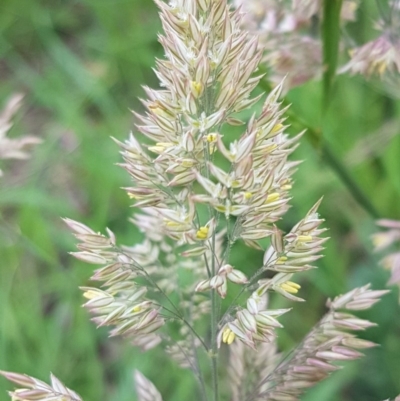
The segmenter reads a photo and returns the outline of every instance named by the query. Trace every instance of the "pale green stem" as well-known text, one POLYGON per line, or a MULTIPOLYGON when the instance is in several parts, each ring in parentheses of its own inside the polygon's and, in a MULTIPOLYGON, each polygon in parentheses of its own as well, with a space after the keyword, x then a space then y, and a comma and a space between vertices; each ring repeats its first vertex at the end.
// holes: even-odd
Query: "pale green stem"
POLYGON ((239 292, 235 297, 222 317, 219 323, 223 323, 225 317, 229 315, 232 310, 237 303, 238 300, 244 292, 246 290, 250 287, 255 279, 262 273, 266 270, 268 266, 272 264, 277 259, 273 259, 269 261, 268 265, 264 265, 256 271, 253 275, 249 280, 248 283, 243 286, 239 292))
MULTIPOLYGON (((210 289, 211 307, 211 349, 209 354, 211 358, 211 371, 212 381, 213 397, 214 401, 218 401, 219 397, 218 382, 218 353, 216 337, 217 337, 218 310, 217 303, 217 293, 215 289, 210 289)), ((208 272, 210 269, 212 278, 216 275, 216 228, 213 232, 211 239, 211 269, 209 265, 206 256, 204 257, 208 272)), ((210 157, 207 146, 204 149, 204 154, 206 162, 205 165, 205 173, 208 179, 210 174, 208 164, 210 157)), ((209 206, 209 219, 215 218, 215 211, 209 206)))
MULTIPOLYGON (((211 369, 212 379, 213 395, 214 401, 218 401, 219 397, 218 368, 218 354, 217 341, 218 319, 218 306, 217 293, 215 289, 211 289, 211 355, 211 369)), ((212 276, 215 276, 216 272, 216 230, 213 231, 211 243, 212 241, 212 259, 211 268, 212 276)), ((213 210, 213 217, 215 217, 215 213, 213 210)))
POLYGON ((126 256, 132 260, 132 264, 139 270, 144 273, 145 277, 149 282, 152 285, 161 293, 176 312, 176 314, 179 318, 190 330, 199 340, 203 346, 206 352, 208 352, 208 348, 207 346, 201 337, 196 331, 193 327, 185 318, 167 294, 158 285, 146 271, 143 267, 134 260, 128 255, 124 253, 118 248, 116 248, 120 253, 126 256))
MULTIPOLYGON (((208 401, 208 395, 207 397, 206 387, 202 370, 201 370, 198 352, 197 348, 195 344, 195 338, 193 334, 193 332, 191 337, 192 343, 192 348, 194 353, 196 368, 198 373, 199 383, 203 401, 208 401)), ((193 296, 194 294, 192 292, 191 299, 191 300, 189 312, 189 316, 188 321, 189 319, 191 326, 193 323, 193 315, 192 311, 193 303, 193 296)))
POLYGON ((147 277, 153 286, 154 285, 157 289, 167 300, 176 311, 179 318, 190 330, 199 340, 203 346, 206 352, 208 352, 208 348, 201 337, 196 331, 193 327, 185 318, 181 313, 179 310, 165 292, 152 280, 150 276, 146 273, 147 277))
POLYGON ((211 358, 212 378, 212 382, 214 401, 218 401, 219 397, 218 380, 218 353, 216 337, 217 337, 217 309, 216 290, 212 289, 211 292, 211 306, 212 310, 211 317, 211 358))
POLYGON ((195 364, 193 364, 190 357, 180 345, 177 341, 172 342, 177 346, 185 357, 198 381, 199 386, 203 401, 208 401, 207 395, 206 392, 205 384, 203 376, 199 366, 196 347, 195 347, 193 343, 193 348, 195 356, 195 364))
POLYGON ((202 371, 200 367, 199 359, 197 351, 197 349, 193 342, 193 346, 195 358, 196 367, 198 374, 199 385, 200 387, 203 401, 208 401, 207 393, 203 375, 202 371))

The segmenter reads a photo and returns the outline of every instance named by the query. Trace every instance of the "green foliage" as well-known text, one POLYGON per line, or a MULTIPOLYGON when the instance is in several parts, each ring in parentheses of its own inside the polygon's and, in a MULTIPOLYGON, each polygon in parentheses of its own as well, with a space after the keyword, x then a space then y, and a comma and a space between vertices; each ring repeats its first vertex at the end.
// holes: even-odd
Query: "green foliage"
MULTIPOLYGON (((71 217, 99 230, 109 227, 117 234, 121 243, 133 244, 140 236, 128 220, 132 212, 125 194, 119 187, 129 185, 129 178, 115 163, 119 162, 118 149, 109 136, 123 140, 134 126, 129 109, 140 109, 139 97, 143 96, 142 84, 152 86, 156 80, 151 69, 155 56, 161 56, 156 36, 160 28, 154 3, 147 0, 84 0, 44 1, 2 0, 0 7, 0 99, 4 100, 12 92, 21 91, 26 94, 24 110, 19 114, 11 134, 34 133, 45 139, 28 162, 7 162, 8 173, 0 182, 0 369, 21 372, 46 380, 50 371, 88 400, 108 399, 133 400, 132 373, 138 366, 168 399, 189 399, 194 385, 190 373, 179 370, 165 357, 154 351, 144 355, 119 339, 107 339, 106 329, 96 329, 83 309, 79 286, 86 285, 91 269, 66 254, 74 248, 74 241, 59 217, 71 217)), ((332 92, 332 78, 337 65, 338 31, 335 8, 340 1, 325 1, 324 52, 328 66, 324 78, 324 94, 321 102, 321 83, 310 83, 291 91, 288 96, 292 113, 301 119, 298 128, 304 123, 320 132, 337 159, 380 215, 400 219, 400 138, 397 130, 389 141, 377 141, 378 145, 368 149, 368 140, 379 138, 383 126, 399 123, 400 114, 399 103, 378 91, 367 82, 346 76, 339 76, 332 92), (321 103, 328 98, 331 104, 320 127, 321 103)), ((369 237, 375 230, 372 218, 357 201, 337 173, 321 149, 304 140, 295 157, 304 161, 295 177, 292 207, 287 228, 300 219, 318 198, 325 196, 320 210, 330 230, 325 258, 319 263, 320 269, 306 274, 308 281, 301 284, 308 303, 295 306, 297 312, 282 320, 287 329, 280 338, 281 345, 287 349, 300 340, 323 313, 326 298, 371 281, 376 289, 384 287, 387 276, 378 266, 369 237)), ((383 346, 367 352, 367 357, 349 366, 307 394, 305 400, 379 400, 400 394, 400 342, 400 309, 397 303, 398 293, 394 290, 365 317, 380 324, 365 336, 383 346)), ((255 264, 251 260, 262 256, 244 249, 235 250, 236 263, 249 272, 255 264)), ((360 24, 350 27, 364 39, 372 34, 360 24)), ((12 388, 4 380, 0 380, 0 400, 9 399, 4 390, 12 388)), ((371 10, 372 0, 364 2, 361 12, 371 10)))

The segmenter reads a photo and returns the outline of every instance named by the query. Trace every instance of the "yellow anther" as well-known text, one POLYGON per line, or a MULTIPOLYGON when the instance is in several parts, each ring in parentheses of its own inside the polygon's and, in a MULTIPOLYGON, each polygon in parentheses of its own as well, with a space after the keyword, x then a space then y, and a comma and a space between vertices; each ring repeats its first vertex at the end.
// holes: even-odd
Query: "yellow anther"
POLYGON ((169 227, 177 227, 181 225, 181 223, 173 222, 175 221, 166 220, 166 226, 169 227))
POLYGON ((310 235, 300 235, 297 237, 298 241, 303 242, 308 242, 312 240, 312 236, 310 235))
POLYGON ((98 297, 99 295, 99 293, 97 292, 92 290, 88 290, 83 293, 83 296, 88 299, 93 299, 98 297))
POLYGON ((244 198, 247 200, 252 199, 250 198, 254 195, 250 192, 245 192, 244 194, 244 198))
POLYGON ((236 336, 234 332, 228 328, 224 328, 226 329, 223 331, 222 341, 227 344, 229 345, 232 344, 235 339, 236 336))
POLYGON ((148 107, 154 114, 164 116, 169 115, 168 110, 158 101, 154 101, 156 102, 150 103, 148 107))
POLYGON ((166 148, 169 147, 173 147, 174 145, 173 143, 169 142, 160 142, 156 143, 156 146, 162 146, 166 148))
POLYGON ((228 213, 229 215, 230 209, 229 207, 229 211, 225 205, 216 205, 215 208, 218 212, 223 213, 228 213))
POLYGON ((276 262, 276 264, 284 264, 287 260, 288 258, 286 256, 282 256, 278 258, 276 262))
POLYGON ((163 153, 166 149, 174 146, 174 144, 172 143, 162 142, 158 142, 160 143, 156 143, 155 146, 150 146, 148 149, 153 152, 156 153, 163 153))
POLYGON ((205 226, 201 227, 200 228, 196 234, 196 238, 200 240, 204 240, 207 239, 208 234, 209 230, 209 228, 205 226))
POLYGON ((375 247, 379 246, 385 243, 387 239, 385 234, 377 233, 379 234, 375 234, 372 238, 372 242, 375 247))
POLYGON ((133 312, 140 312, 142 309, 143 308, 139 305, 136 306, 132 308, 133 312))
POLYGON ((279 130, 283 128, 283 125, 281 123, 277 123, 279 124, 276 124, 273 128, 271 132, 274 133, 278 132, 279 130))
POLYGON ((206 138, 207 142, 212 143, 216 141, 217 139, 217 134, 215 133, 211 133, 207 135, 206 138))
POLYGON ((232 344, 235 339, 236 336, 234 332, 231 332, 228 337, 226 342, 228 345, 232 344))
POLYGON ((151 152, 159 154, 164 152, 165 148, 163 147, 156 146, 152 146, 148 148, 151 152))
POLYGON ((289 281, 283 282, 280 286, 283 290, 289 293, 296 294, 301 287, 299 284, 289 281))
POLYGON ((282 188, 280 189, 285 190, 290 190, 292 187, 292 185, 288 184, 286 184, 280 187, 282 188))
POLYGON ((383 60, 380 61, 376 63, 375 64, 377 70, 380 75, 383 75, 387 68, 387 63, 383 60))
POLYGON ((279 200, 280 196, 280 194, 278 193, 272 193, 268 195, 265 203, 271 203, 275 201, 279 200))
POLYGON ((264 153, 267 154, 273 152, 276 148, 277 150, 278 145, 276 144, 272 144, 264 148, 264 153))
POLYGON ((203 84, 200 82, 195 81, 191 81, 190 84, 191 90, 194 96, 197 98, 200 96, 203 91, 203 84))

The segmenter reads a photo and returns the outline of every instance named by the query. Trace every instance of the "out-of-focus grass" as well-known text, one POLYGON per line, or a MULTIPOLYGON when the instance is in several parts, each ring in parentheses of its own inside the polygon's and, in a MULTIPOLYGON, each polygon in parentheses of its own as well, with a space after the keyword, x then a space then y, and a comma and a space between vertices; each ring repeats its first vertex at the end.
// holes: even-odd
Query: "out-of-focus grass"
MULTIPOLYGON (((134 399, 131 376, 134 368, 138 367, 155 382, 167 399, 188 399, 194 384, 189 373, 179 370, 157 350, 143 355, 118 339, 108 340, 106 330, 96 330, 81 306, 81 296, 78 286, 87 284, 91 268, 66 254, 74 248, 74 242, 61 221, 61 215, 77 219, 99 231, 109 226, 123 243, 134 243, 138 238, 137 230, 126 221, 132 212, 125 194, 119 187, 129 185, 129 178, 115 163, 119 161, 118 149, 109 136, 124 139, 134 125, 128 108, 141 108, 137 98, 143 95, 141 84, 156 85, 152 69, 154 57, 163 55, 156 39, 159 24, 154 4, 147 0, 116 0, 43 1, 2 0, 0 7, 0 101, 16 90, 26 93, 25 106, 16 121, 12 134, 33 133, 45 139, 29 162, 7 163, 0 186, 0 369, 24 372, 46 380, 50 370, 87 399, 134 399)), ((296 176, 292 208, 284 225, 288 229, 301 218, 317 199, 324 196, 321 212, 330 228, 326 256, 319 264, 320 268, 305 275, 302 294, 308 300, 284 319, 287 330, 281 332, 280 344, 287 348, 295 344, 321 316, 325 298, 371 281, 378 288, 384 287, 387 276, 377 266, 377 257, 372 254, 369 236, 375 229, 371 217, 357 204, 318 151, 304 140, 295 157, 305 160, 296 176)), ((400 218, 400 136, 396 135, 388 142, 379 143, 380 127, 400 121, 399 104, 360 79, 339 76, 330 89, 331 102, 322 122, 322 83, 310 83, 289 93, 292 110, 311 126, 322 130, 324 137, 383 217, 400 218), (378 144, 353 163, 347 156, 362 146, 369 137, 378 139, 378 144)), ((379 400, 400 393, 400 312, 395 294, 390 294, 367 317, 379 323, 379 327, 369 330, 364 336, 383 345, 367 352, 367 357, 340 372, 305 396, 305 400, 379 400)), ((366 1, 360 14, 361 22, 349 27, 362 39, 370 37, 369 18, 375 10, 372 1, 366 1)), ((262 255, 239 248, 234 251, 236 265, 248 271, 257 267, 262 255)), ((5 390, 12 387, 0 380, 0 400, 8 399, 5 390)))

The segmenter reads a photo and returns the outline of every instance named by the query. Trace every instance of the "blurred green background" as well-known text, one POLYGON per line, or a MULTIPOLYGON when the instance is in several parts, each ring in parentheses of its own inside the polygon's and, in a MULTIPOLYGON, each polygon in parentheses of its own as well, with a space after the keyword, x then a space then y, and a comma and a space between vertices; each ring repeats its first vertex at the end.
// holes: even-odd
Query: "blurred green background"
MULTIPOLYGON (((119 339, 107 339, 107 329, 97 330, 81 307, 82 297, 78 286, 87 285, 92 268, 70 257, 67 252, 74 250, 74 240, 60 219, 66 217, 81 221, 97 230, 112 229, 121 243, 132 244, 140 237, 128 220, 132 213, 129 200, 120 187, 130 185, 127 174, 114 164, 120 161, 117 147, 110 136, 123 140, 134 127, 130 109, 142 110, 138 98, 145 95, 140 85, 157 86, 153 70, 155 56, 163 57, 157 38, 160 26, 155 5, 150 0, 0 0, 0 104, 16 91, 25 93, 24 107, 15 120, 11 135, 16 137, 28 133, 39 136, 45 141, 35 149, 31 161, 3 163, 5 174, 0 183, 0 369, 21 372, 46 380, 50 371, 87 400, 136 399, 132 383, 132 370, 138 368, 156 384, 167 400, 183 400, 193 396, 193 381, 190 374, 177 368, 157 349, 144 355, 119 339)), ((330 164, 322 151, 314 148, 304 139, 294 157, 304 160, 295 178, 292 207, 282 227, 289 229, 323 195, 324 200, 320 211, 329 229, 326 257, 319 263, 319 269, 304 274, 302 295, 308 300, 283 319, 286 329, 280 332, 279 342, 283 349, 288 349, 302 338, 323 313, 325 299, 369 282, 376 288, 383 288, 389 275, 378 267, 379 255, 373 254, 370 236, 376 230, 373 217, 356 201, 330 164)), ((322 84, 316 81, 292 90, 287 96, 292 111, 310 126, 322 132, 332 151, 382 217, 400 219, 400 103, 380 85, 360 78, 339 75, 333 88, 330 108, 322 120, 322 84)), ((363 360, 352 363, 303 397, 306 401, 355 400, 382 400, 400 394, 400 311, 397 288, 370 312, 361 315, 380 324, 360 335, 382 345, 369 351, 363 360)), ((377 16, 375 1, 364 0, 358 13, 358 21, 347 26, 349 31, 361 44, 374 36, 370 21, 377 16)), ((237 250, 233 264, 248 272, 257 267, 263 255, 242 248, 237 250)), ((0 400, 8 399, 6 392, 13 386, 0 379, 0 400)), ((292 132, 302 129, 299 124, 292 132)))

